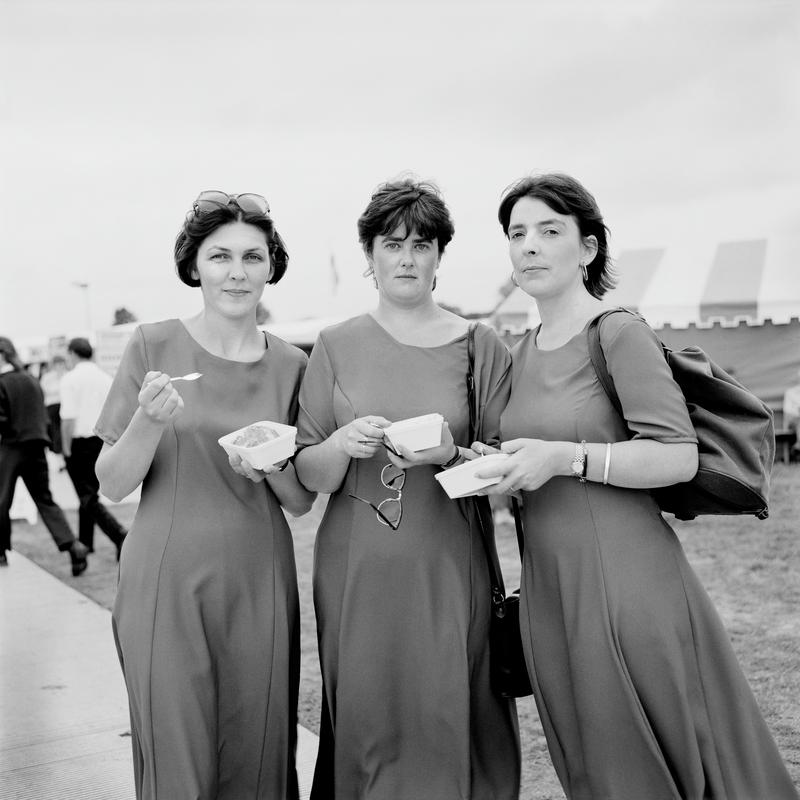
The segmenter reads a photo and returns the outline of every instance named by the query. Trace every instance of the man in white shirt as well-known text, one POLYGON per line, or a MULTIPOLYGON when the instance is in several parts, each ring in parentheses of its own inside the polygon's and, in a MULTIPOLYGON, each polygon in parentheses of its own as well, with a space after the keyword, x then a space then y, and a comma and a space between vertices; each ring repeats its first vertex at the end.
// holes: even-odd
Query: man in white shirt
POLYGON ((79 515, 79 540, 93 553, 94 524, 96 523, 117 548, 117 559, 127 531, 99 500, 99 484, 95 471, 95 464, 103 445, 102 440, 94 434, 94 426, 100 414, 112 382, 111 377, 92 361, 93 349, 86 338, 74 338, 68 343, 67 358, 71 369, 61 380, 61 418, 62 448, 68 473, 74 486, 80 502, 79 515))
POLYGON ((51 360, 49 367, 40 377, 40 385, 44 394, 44 400, 49 420, 48 431, 51 441, 50 450, 55 454, 61 454, 60 405, 60 383, 67 370, 66 360, 64 356, 57 354, 51 360))
MULTIPOLYGON (((800 383, 786 388, 783 400, 783 427, 795 433, 795 439, 792 446, 792 457, 795 458, 800 452, 800 383)), ((800 371, 797 376, 800 378, 800 371)))

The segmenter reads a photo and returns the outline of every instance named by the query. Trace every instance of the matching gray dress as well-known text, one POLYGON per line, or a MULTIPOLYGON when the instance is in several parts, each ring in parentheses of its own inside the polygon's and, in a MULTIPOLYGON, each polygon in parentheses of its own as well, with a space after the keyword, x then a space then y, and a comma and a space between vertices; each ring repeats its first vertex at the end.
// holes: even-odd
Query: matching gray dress
MULTIPOLYGON (((389 461, 381 450, 371 459, 352 459, 341 487, 332 494, 315 542, 314 591, 324 692, 321 741, 312 797, 316 800, 467 800, 516 800, 519 788, 519 746, 514 702, 495 697, 490 690, 488 640, 490 597, 484 548, 468 502, 450 500, 434 478, 436 467, 422 466, 407 470, 402 495, 403 517, 396 533, 379 522, 373 509, 347 496, 350 492, 375 503, 397 494, 381 485, 380 471, 389 461)), ((298 431, 299 446, 316 445, 357 417, 379 414, 393 421, 439 411, 448 420, 456 442, 468 446, 467 335, 437 347, 415 347, 398 342, 368 314, 323 330, 313 350, 301 392, 298 431)), ((484 410, 482 438, 497 437, 500 413, 508 397, 509 355, 492 330, 480 325, 476 332, 476 389, 484 410)))
POLYGON ((139 800, 237 800, 298 798, 295 764, 297 695, 299 678, 299 627, 296 573, 290 532, 279 503, 266 482, 256 484, 233 472, 217 439, 224 434, 260 419, 294 424, 299 386, 307 359, 301 351, 268 334, 266 351, 259 361, 247 364, 217 357, 201 347, 177 319, 137 328, 124 356, 96 430, 107 443, 115 443, 130 422, 145 373, 154 369, 173 375, 202 372, 199 381, 176 384, 186 404, 180 417, 164 431, 143 486, 136 518, 122 550, 119 587, 112 619, 130 702, 136 790, 139 800))
MULTIPOLYGON (((199 381, 179 385, 186 408, 164 433, 145 481, 136 519, 123 549, 113 622, 130 701, 137 798, 296 799, 295 747, 299 655, 296 575, 290 532, 277 500, 265 482, 254 484, 232 472, 217 437, 260 418, 293 423, 306 359, 301 352, 269 334, 265 355, 255 363, 231 362, 204 351, 177 319, 140 327, 132 337, 97 427, 98 436, 113 444, 129 424, 145 372, 204 373, 199 381)), ((574 800, 622 800, 798 798, 714 609, 649 493, 558 477, 525 496, 526 549, 523 567, 523 640, 550 752, 566 795, 574 800)), ((491 694, 488 655, 489 593, 485 556, 468 501, 449 501, 427 466, 408 470, 402 492, 403 518, 397 533, 380 524, 371 508, 348 497, 348 491, 375 502, 397 495, 379 482, 386 459, 380 452, 370 460, 352 460, 341 488, 332 495, 315 543, 314 590, 324 688, 322 731, 313 798, 345 800, 513 800, 519 793, 519 753, 515 705, 491 694)), ((457 443, 467 446, 466 336, 432 349, 398 343, 368 314, 323 331, 311 357, 300 399, 298 444, 315 445, 354 418, 374 413, 394 420, 439 411, 448 420, 457 443)), ((585 330, 556 351, 538 351, 533 331, 514 350, 513 390, 502 419, 502 436, 598 442, 627 440, 626 429, 597 382, 589 362, 585 330)), ((649 328, 626 314, 607 318, 600 333, 629 427, 640 437, 665 442, 695 441, 685 406, 649 328)), ((476 387, 484 414, 480 440, 496 438, 511 379, 507 352, 490 329, 480 325, 476 335, 476 387)))
MULTIPOLYGON (((778 800, 798 797, 734 654, 718 615, 687 561, 681 545, 648 492, 557 476, 536 491, 524 493, 525 553, 523 562, 521 623, 526 657, 551 757, 566 794, 572 800, 702 800, 778 800)), ((618 442, 630 437, 597 381, 588 356, 586 329, 557 350, 539 351, 533 330, 513 350, 513 390, 501 424, 503 440, 520 437, 567 441, 618 442)), ((682 395, 672 378, 654 333, 639 320, 620 313, 602 322, 601 339, 627 422, 636 437, 665 442, 694 442, 695 438, 682 395)))

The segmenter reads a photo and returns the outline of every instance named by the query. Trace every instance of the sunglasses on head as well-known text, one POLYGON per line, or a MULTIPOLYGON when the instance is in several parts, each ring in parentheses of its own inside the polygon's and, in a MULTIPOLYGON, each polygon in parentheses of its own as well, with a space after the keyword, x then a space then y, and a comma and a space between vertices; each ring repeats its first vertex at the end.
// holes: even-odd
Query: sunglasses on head
POLYGON ((202 191, 193 204, 192 210, 186 217, 196 216, 220 207, 226 207, 232 203, 239 207, 243 212, 255 212, 269 217, 270 212, 269 204, 263 196, 252 193, 247 193, 232 195, 219 191, 202 191))
POLYGON ((402 489, 404 485, 406 475, 405 470, 388 463, 381 471, 381 482, 384 487, 397 493, 397 498, 388 498, 376 505, 369 501, 350 493, 350 497, 371 507, 375 512, 379 522, 387 526, 393 531, 398 531, 402 517, 402 489))

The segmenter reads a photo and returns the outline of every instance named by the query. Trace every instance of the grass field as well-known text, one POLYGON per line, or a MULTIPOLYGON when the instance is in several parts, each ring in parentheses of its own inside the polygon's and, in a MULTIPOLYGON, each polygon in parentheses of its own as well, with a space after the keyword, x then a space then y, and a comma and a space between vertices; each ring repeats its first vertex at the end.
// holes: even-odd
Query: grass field
MULTIPOLYGON (((674 524, 689 558, 721 614, 743 668, 796 784, 800 786, 800 465, 777 464, 773 476, 770 518, 762 523, 750 517, 707 517, 695 522, 674 524)), ((57 552, 44 526, 14 523, 13 540, 15 549, 108 609, 113 603, 117 569, 113 547, 98 530, 96 534, 96 551, 85 574, 72 579, 67 556, 57 552)), ((317 661, 316 640, 311 594, 311 573, 314 535, 324 504, 320 499, 308 516, 291 522, 296 549, 302 612, 302 665, 299 714, 302 725, 318 732, 321 682, 317 661)), ((523 797, 527 800, 554 800, 564 797, 551 766, 534 703, 530 697, 518 703, 523 751, 523 797)), ((509 587, 518 585, 519 568, 511 516, 498 514, 498 542, 509 587)), ((131 522, 136 506, 126 505, 115 511, 126 525, 131 522)), ((77 515, 68 513, 73 524, 77 515)))

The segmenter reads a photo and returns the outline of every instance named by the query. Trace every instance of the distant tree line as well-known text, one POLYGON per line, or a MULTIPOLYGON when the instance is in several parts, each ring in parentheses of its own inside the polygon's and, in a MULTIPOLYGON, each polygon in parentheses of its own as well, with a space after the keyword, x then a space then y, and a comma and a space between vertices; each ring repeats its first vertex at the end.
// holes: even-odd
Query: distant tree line
POLYGON ((120 307, 115 309, 113 317, 112 326, 114 326, 136 322, 138 321, 137 316, 131 311, 125 307, 120 307))

